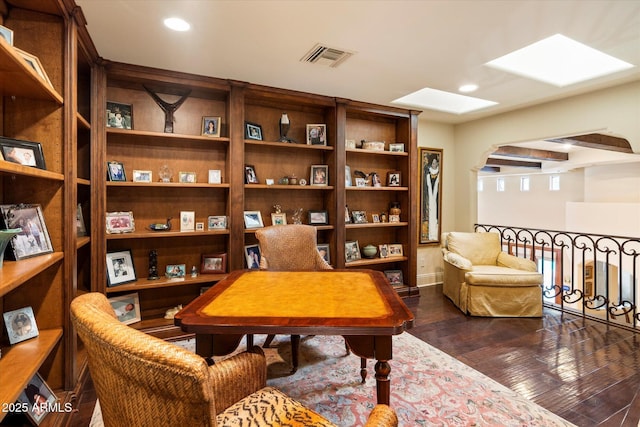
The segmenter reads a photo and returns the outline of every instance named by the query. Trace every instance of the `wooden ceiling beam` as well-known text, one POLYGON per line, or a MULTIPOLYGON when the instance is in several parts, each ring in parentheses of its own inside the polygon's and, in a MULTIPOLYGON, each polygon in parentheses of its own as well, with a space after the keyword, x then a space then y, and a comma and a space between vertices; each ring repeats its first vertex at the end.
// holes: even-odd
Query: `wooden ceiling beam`
POLYGON ((515 160, 488 158, 486 162, 485 166, 502 166, 521 167, 541 169, 541 162, 532 162, 515 160))
POLYGON ((495 155, 522 158, 545 161, 567 161, 569 157, 568 153, 528 148, 513 146, 501 146, 491 155, 495 155))
POLYGON ((585 134, 587 135, 582 135, 546 140, 547 141, 556 143, 569 144, 582 147, 627 153, 632 154, 633 152, 629 143, 626 139, 600 134, 585 134))

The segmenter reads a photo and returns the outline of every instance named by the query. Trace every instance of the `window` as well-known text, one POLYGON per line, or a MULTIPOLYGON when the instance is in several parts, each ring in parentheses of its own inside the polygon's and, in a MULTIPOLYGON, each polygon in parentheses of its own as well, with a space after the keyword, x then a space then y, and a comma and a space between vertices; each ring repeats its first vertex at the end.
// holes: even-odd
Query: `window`
POLYGON ((527 177, 521 177, 520 180, 520 191, 524 192, 529 191, 530 191, 530 179, 527 175, 527 177))
POLYGON ((505 190, 505 183, 504 178, 498 178, 497 181, 497 191, 500 192, 504 192, 505 190))
POLYGON ((559 191, 560 189, 560 176, 558 175, 551 175, 550 178, 550 182, 549 180, 550 188, 549 186, 550 191, 559 191))
POLYGON ((477 190, 478 192, 482 192, 484 187, 484 181, 482 179, 478 179, 477 182, 477 190))

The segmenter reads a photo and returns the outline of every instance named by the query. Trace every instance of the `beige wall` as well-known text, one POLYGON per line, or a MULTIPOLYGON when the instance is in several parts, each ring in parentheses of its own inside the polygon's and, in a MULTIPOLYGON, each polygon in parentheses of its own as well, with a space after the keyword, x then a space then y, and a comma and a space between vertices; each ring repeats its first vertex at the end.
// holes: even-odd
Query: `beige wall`
MULTIPOLYGON (((454 126, 429 122, 424 118, 420 119, 418 134, 418 146, 443 148, 443 182, 442 231, 471 231, 477 219, 476 171, 483 165, 486 158, 497 146, 510 143, 595 132, 606 133, 628 139, 635 153, 640 153, 640 81, 547 103, 454 126)), ((418 250, 418 285, 432 284, 441 281, 442 264, 439 247, 421 246, 418 250)))

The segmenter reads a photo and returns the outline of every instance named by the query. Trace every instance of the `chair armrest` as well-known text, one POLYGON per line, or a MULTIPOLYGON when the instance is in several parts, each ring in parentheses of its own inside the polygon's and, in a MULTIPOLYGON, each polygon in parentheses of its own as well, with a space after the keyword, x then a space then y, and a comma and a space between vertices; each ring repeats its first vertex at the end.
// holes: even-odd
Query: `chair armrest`
POLYGON ((444 256, 444 260, 450 264, 462 270, 467 270, 467 271, 471 270, 473 266, 471 261, 456 253, 452 252, 447 252, 444 256))
POLYGON ((500 252, 497 259, 497 265, 510 268, 527 271, 537 271, 537 267, 536 263, 528 259, 523 258, 512 255, 505 252, 500 252))
POLYGON ((233 356, 229 358, 216 363, 209 367, 209 371, 213 388, 215 407, 216 413, 221 413, 233 404, 266 386, 267 369, 265 356, 263 351, 258 347, 253 347, 250 352, 244 352, 233 356))
POLYGON ((394 410, 388 406, 381 404, 377 404, 369 416, 365 427, 398 427, 398 419, 396 414, 394 410))

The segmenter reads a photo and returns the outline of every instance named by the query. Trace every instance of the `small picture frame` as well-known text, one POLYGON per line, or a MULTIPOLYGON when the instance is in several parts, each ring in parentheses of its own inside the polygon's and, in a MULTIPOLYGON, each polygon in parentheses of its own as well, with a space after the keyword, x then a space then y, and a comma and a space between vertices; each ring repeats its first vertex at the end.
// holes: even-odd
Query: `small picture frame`
POLYGON ((215 274, 226 273, 226 263, 227 253, 218 253, 214 254, 202 254, 201 270, 201 274, 215 274))
POLYGON ((368 223, 367 218, 366 211, 354 211, 356 210, 352 211, 352 222, 355 224, 363 224, 368 223))
POLYGON ((351 223, 351 216, 350 211, 348 207, 349 206, 345 206, 345 212, 344 210, 345 218, 345 223, 351 223))
POLYGON ((225 216, 208 216, 208 220, 207 224, 208 230, 212 230, 225 229, 227 228, 227 217, 225 216))
POLYGON ((197 181, 195 172, 186 172, 182 171, 178 174, 179 178, 179 182, 182 183, 196 183, 197 181))
POLYGON ((80 203, 77 205, 76 220, 76 232, 78 237, 86 236, 87 232, 83 213, 82 206, 80 203))
POLYGON ((15 47, 13 48, 36 73, 39 77, 45 81, 50 87, 54 87, 53 86, 40 61, 37 56, 34 55, 15 47))
POLYGON ((375 213, 371 215, 372 219, 372 223, 380 223, 380 215, 375 213))
POLYGON ((126 181, 126 176, 124 167, 123 163, 115 161, 110 161, 112 162, 107 162, 107 173, 108 181, 126 181))
POLYGON ((345 241, 345 262, 347 263, 359 260, 361 259, 361 255, 358 240, 354 241, 345 241))
POLYGON ((244 211, 244 221, 246 229, 252 229, 263 228, 264 226, 262 218, 260 211, 244 211))
POLYGON ((329 223, 328 216, 328 211, 324 210, 309 210, 308 213, 308 225, 326 225, 329 223))
POLYGON ((133 109, 131 104, 120 103, 118 102, 107 101, 106 111, 107 115, 107 127, 111 128, 126 129, 130 130, 133 129, 133 109))
POLYGON ((250 140, 263 140, 262 128, 261 125, 254 123, 249 122, 245 122, 245 139, 250 140))
POLYGON ((22 229, 22 231, 11 239, 11 243, 12 251, 8 251, 7 255, 9 259, 20 260, 53 252, 53 248, 48 230, 45 223, 41 205, 37 204, 32 205, 26 204, 21 204, 17 205, 0 205, 1 220, 0 225, 5 224, 2 228, 11 229, 22 229))
POLYGON ((387 279, 392 286, 399 286, 403 285, 403 274, 402 270, 385 270, 384 273, 387 279))
POLYGON ((394 214, 390 214, 389 217, 389 222, 392 223, 399 223, 400 221, 400 215, 394 214))
POLYGON ((6 161, 36 168, 46 170, 45 161, 41 144, 37 142, 27 141, 3 137, 0 137, 0 151, 4 160, 6 161))
POLYGON ((259 245, 255 244, 256 245, 245 245, 245 256, 246 264, 248 269, 259 269, 260 263, 261 253, 259 245))
POLYGON ((389 254, 388 245, 386 244, 380 244, 378 248, 379 250, 379 257, 382 258, 388 258, 389 254))
POLYGON ((277 225, 286 225, 287 223, 286 213, 282 212, 283 213, 271 213, 271 217, 272 225, 276 226, 277 225))
POLYGON ((165 271, 165 276, 170 279, 180 278, 184 278, 186 273, 186 264, 171 264, 166 266, 165 271))
POLYGON ((245 184, 257 184, 259 183, 255 169, 256 168, 252 165, 245 165, 245 184))
POLYGON ((4 26, 0 25, 0 38, 2 38, 11 46, 13 46, 14 42, 14 31, 4 26))
POLYGON ((404 143, 390 143, 389 146, 389 151, 392 152, 403 152, 405 151, 405 147, 404 143))
POLYGON ((12 345, 38 336, 39 333, 32 307, 25 307, 19 309, 3 313, 4 323, 7 331, 9 342, 12 345))
POLYGON ((387 186, 393 187, 397 187, 401 186, 401 173, 402 172, 398 171, 387 172, 387 186))
POLYGON ((356 149, 356 141, 353 139, 346 139, 345 142, 345 148, 348 149, 356 149))
POLYGON ((195 231, 204 231, 204 222, 196 222, 195 227, 195 231))
POLYGON ((317 244, 317 249, 320 254, 327 263, 330 264, 330 248, 329 244, 317 244))
POLYGON ((135 231, 135 224, 133 215, 133 211, 123 211, 119 212, 106 212, 106 233, 110 234, 129 233, 135 231))
POLYGON ((152 182, 152 171, 148 170, 133 170, 133 174, 132 178, 133 182, 150 183, 152 182))
POLYGON ((120 251, 106 253, 106 261, 108 281, 107 286, 109 287, 116 286, 136 281, 137 279, 132 256, 131 250, 124 250, 120 251))
POLYGON ((403 248, 402 244, 388 244, 388 249, 389 257, 399 256, 403 256, 403 248))
POLYGON ((356 187, 367 187, 367 178, 357 177, 355 179, 356 187))
POLYGON ((350 187, 352 186, 352 182, 351 169, 349 165, 345 165, 345 185, 346 187, 350 187))
POLYGON ((312 165, 310 173, 310 185, 315 186, 328 186, 328 165, 312 165))
POLYGON ((221 125, 221 118, 219 117, 208 116, 204 116, 202 120, 202 135, 210 137, 220 137, 221 125))
POLYGON ((48 413, 54 411, 56 407, 57 397, 37 371, 18 398, 16 403, 27 410, 21 412, 25 413, 30 421, 35 425, 39 426, 48 413))
POLYGON ((123 324, 127 325, 141 321, 141 313, 138 293, 133 293, 129 294, 109 298, 108 300, 118 320, 123 324))
POLYGON ((221 184, 222 180, 221 175, 221 170, 209 170, 208 173, 208 183, 211 184, 221 184))
POLYGON ((320 145, 327 146, 326 124, 306 124, 306 139, 308 145, 320 145))
POLYGON ((195 211, 180 211, 180 232, 189 232, 195 230, 195 211))

